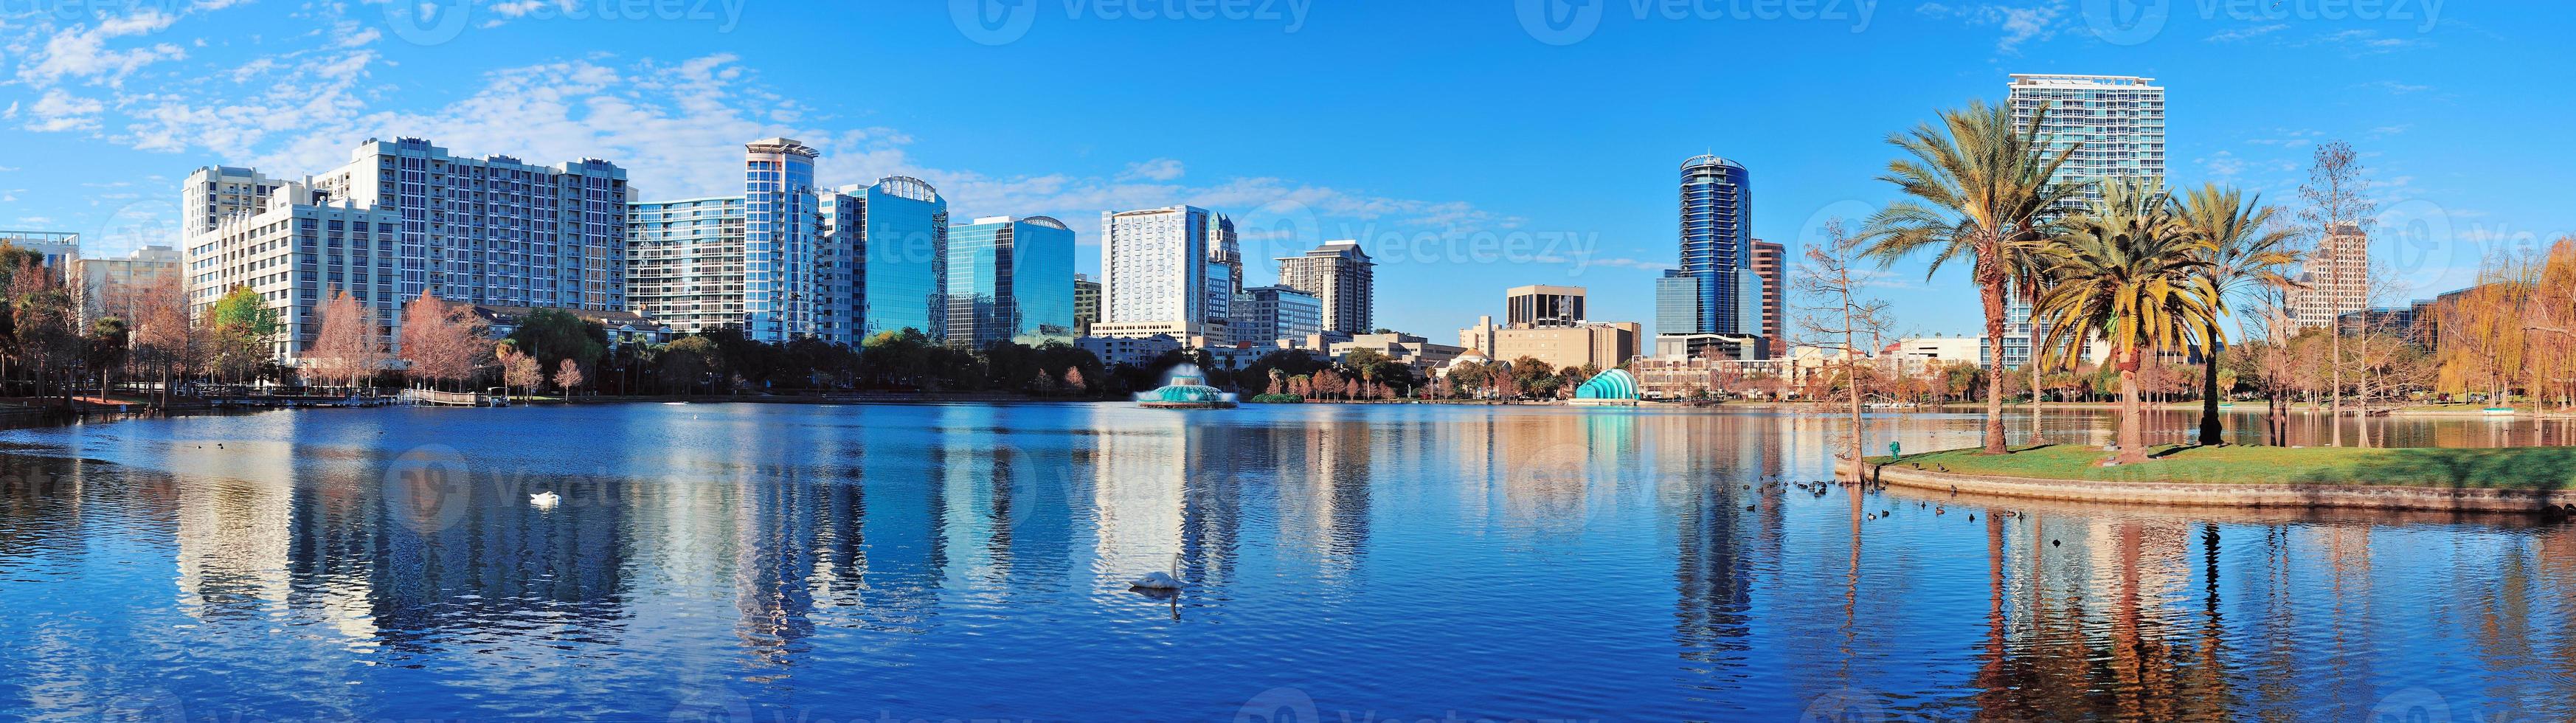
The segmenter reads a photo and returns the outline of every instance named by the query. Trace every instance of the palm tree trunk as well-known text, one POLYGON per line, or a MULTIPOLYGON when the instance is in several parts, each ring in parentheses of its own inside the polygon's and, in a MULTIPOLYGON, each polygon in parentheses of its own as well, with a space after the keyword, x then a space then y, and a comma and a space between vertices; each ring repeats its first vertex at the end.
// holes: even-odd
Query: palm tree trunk
POLYGON ((2219 339, 2219 332, 2214 319, 2206 324, 2207 353, 2204 362, 2204 394, 2200 434, 2200 444, 2204 446, 2215 446, 2221 443, 2222 425, 2219 416, 2218 365, 2223 347, 2219 339))
POLYGON ((2122 464, 2136 464, 2148 461, 2144 444, 2142 403, 2138 380, 2139 362, 2137 349, 2129 349, 2121 353, 2118 374, 2122 397, 2121 408, 2122 422, 2118 435, 2120 449, 2117 459, 2122 464))
MULTIPOLYGON (((2005 299, 2001 273, 1991 272, 1978 274, 1983 277, 1980 292, 1985 314, 1986 336, 1988 343, 1995 346, 1996 352, 1988 355, 1987 394, 1987 408, 1983 453, 1988 454, 2008 454, 2003 416, 2003 373, 2000 346, 2005 330, 2005 299)), ((1980 265, 1989 265, 1993 262, 1980 259, 1980 265)))

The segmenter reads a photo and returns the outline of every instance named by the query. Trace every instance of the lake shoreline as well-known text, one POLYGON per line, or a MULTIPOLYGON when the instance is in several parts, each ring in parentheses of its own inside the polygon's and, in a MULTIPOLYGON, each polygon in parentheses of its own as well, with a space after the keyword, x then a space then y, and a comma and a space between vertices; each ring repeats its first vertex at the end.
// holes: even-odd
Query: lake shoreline
POLYGON ((1952 471, 1937 461, 1883 462, 1836 460, 1837 477, 1864 479, 1872 483, 1921 490, 2046 501, 2190 507, 2347 509, 2561 515, 2576 509, 2576 490, 2563 487, 2517 487, 2460 485, 2384 484, 2361 481, 2256 482, 2076 479, 1952 471))

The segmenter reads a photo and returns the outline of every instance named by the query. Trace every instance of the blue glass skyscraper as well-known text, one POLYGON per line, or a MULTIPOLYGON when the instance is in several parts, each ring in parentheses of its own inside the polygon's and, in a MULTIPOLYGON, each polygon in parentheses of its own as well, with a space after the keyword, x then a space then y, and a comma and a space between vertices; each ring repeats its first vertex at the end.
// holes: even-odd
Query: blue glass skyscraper
POLYGON ((1749 174, 1742 165, 1711 155, 1691 158, 1681 166, 1679 266, 1657 281, 1657 335, 1664 337, 1689 337, 1692 354, 1724 337, 1750 341, 1761 334, 1761 281, 1752 268, 1749 174))
POLYGON ((1006 217, 978 218, 974 223, 951 228, 948 239, 947 284, 947 338, 950 343, 979 349, 1003 341, 1037 346, 1050 342, 1072 343, 1074 336, 1074 270, 1075 233, 1055 218, 1039 216, 1020 219, 1006 217))
POLYGON ((863 196, 863 234, 858 238, 857 256, 862 259, 858 284, 860 341, 881 332, 915 329, 935 340, 945 339, 947 315, 946 303, 948 216, 945 201, 930 184, 916 178, 888 177, 862 191, 848 188, 850 195, 863 196))

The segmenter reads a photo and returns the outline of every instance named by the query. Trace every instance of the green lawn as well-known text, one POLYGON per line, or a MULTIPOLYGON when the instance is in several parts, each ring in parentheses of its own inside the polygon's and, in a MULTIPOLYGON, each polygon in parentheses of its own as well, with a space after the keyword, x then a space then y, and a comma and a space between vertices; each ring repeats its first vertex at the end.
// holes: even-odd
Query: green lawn
MULTIPOLYGON (((2011 455, 1987 456, 1969 448, 1903 456, 1895 464, 1933 471, 2046 479, 2233 484, 2327 483, 2338 484, 2531 489, 2562 489, 2576 482, 2576 447, 2530 447, 2491 449, 2368 449, 2345 447, 2286 448, 2263 446, 2163 446, 2154 448, 2155 462, 2106 468, 2095 463, 2112 455, 2095 447, 2052 445, 2018 450, 2011 455)), ((1889 457, 1870 457, 1872 464, 1888 463, 1889 457)))

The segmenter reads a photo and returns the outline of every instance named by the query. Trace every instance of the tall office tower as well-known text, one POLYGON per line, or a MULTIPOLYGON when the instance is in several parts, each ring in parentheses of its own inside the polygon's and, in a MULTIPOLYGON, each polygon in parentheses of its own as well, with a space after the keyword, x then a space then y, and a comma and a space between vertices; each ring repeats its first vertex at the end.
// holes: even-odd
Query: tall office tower
POLYGON ((1586 319, 1586 288, 1572 286, 1528 285, 1507 289, 1507 323, 1513 328, 1580 327, 1586 319))
POLYGON ((266 298, 287 327, 275 351, 290 360, 310 342, 319 322, 314 312, 332 290, 346 290, 390 326, 399 326, 401 304, 427 290, 458 303, 611 311, 625 311, 626 187, 624 171, 606 160, 586 159, 556 166, 535 166, 507 156, 459 158, 423 139, 403 138, 393 142, 370 140, 357 146, 349 164, 297 182, 269 179, 252 168, 200 167, 182 187, 185 274, 191 306, 198 312, 236 286, 248 286, 266 298))
POLYGON ((1374 261, 1362 251, 1356 240, 1337 240, 1328 242, 1299 256, 1280 258, 1279 284, 1314 294, 1324 303, 1324 331, 1352 335, 1374 332, 1373 306, 1374 298, 1374 261))
POLYGON ((1076 274, 1073 281, 1075 325, 1077 336, 1091 336, 1091 328, 1099 319, 1100 312, 1101 284, 1086 274, 1076 274))
POLYGON ((1103 213, 1101 318, 1092 326, 1093 337, 1142 337, 1165 334, 1197 347, 1228 343, 1233 271, 1225 261, 1236 242, 1233 224, 1228 218, 1190 205, 1103 213))
MULTIPOLYGON (((2062 203, 2066 209, 2079 208, 2102 197, 2103 183, 2142 180, 2161 183, 2165 175, 2165 89, 2144 77, 2030 74, 2012 74, 2007 101, 2017 125, 2025 127, 2044 106, 2049 112, 2039 128, 2040 143, 2052 153, 2081 145, 2050 179, 2055 182, 2085 184, 2085 188, 2062 203)), ((2016 290, 2009 294, 2002 365, 2014 368, 2029 363, 2032 340, 2045 333, 2035 323, 2027 296, 2016 290)))
POLYGON ((2289 292, 2285 299, 2294 323, 2300 328, 2328 327, 2345 314, 2366 310, 2369 306, 2367 234, 2357 225, 2346 224, 2325 235, 2314 252, 2303 264, 2298 279, 2303 287, 2289 292))
POLYGON ((742 196, 630 203, 627 276, 628 296, 635 309, 670 327, 673 333, 699 333, 726 328, 748 329, 745 268, 746 200, 742 196))
POLYGON ((946 329, 948 343, 978 349, 1003 341, 1036 346, 1051 342, 1071 343, 1075 337, 1073 276, 1075 233, 1059 220, 1044 216, 1024 218, 990 217, 952 228, 948 236, 946 329))
POLYGON ((743 209, 744 217, 742 278, 743 329, 751 339, 774 342, 814 335, 817 330, 817 255, 820 250, 818 197, 814 186, 815 150, 790 138, 767 138, 746 145, 743 209))
POLYGON ((1762 284, 1761 303, 1762 333, 1770 358, 1786 358, 1788 351, 1787 319, 1785 312, 1785 276, 1787 260, 1784 245, 1755 239, 1752 243, 1752 269, 1762 284))
POLYGON ((947 303, 947 260, 949 232, 947 205, 933 186, 919 179, 894 175, 868 187, 843 187, 842 193, 858 198, 859 233, 853 243, 859 262, 856 290, 859 342, 876 333, 915 329, 937 342, 946 339, 947 303))
POLYGON ((1301 339, 1322 331, 1324 302, 1313 294, 1284 286, 1268 286, 1243 289, 1233 302, 1230 330, 1235 344, 1257 346, 1270 344, 1282 339, 1301 339))
POLYGON ((1709 154, 1688 159, 1680 169, 1680 268, 1667 271, 1656 283, 1658 347, 1675 345, 1691 356, 1708 356, 1710 347, 1721 347, 1725 357, 1758 358, 1767 350, 1760 342, 1762 282, 1751 266, 1749 173, 1742 165, 1709 154))

